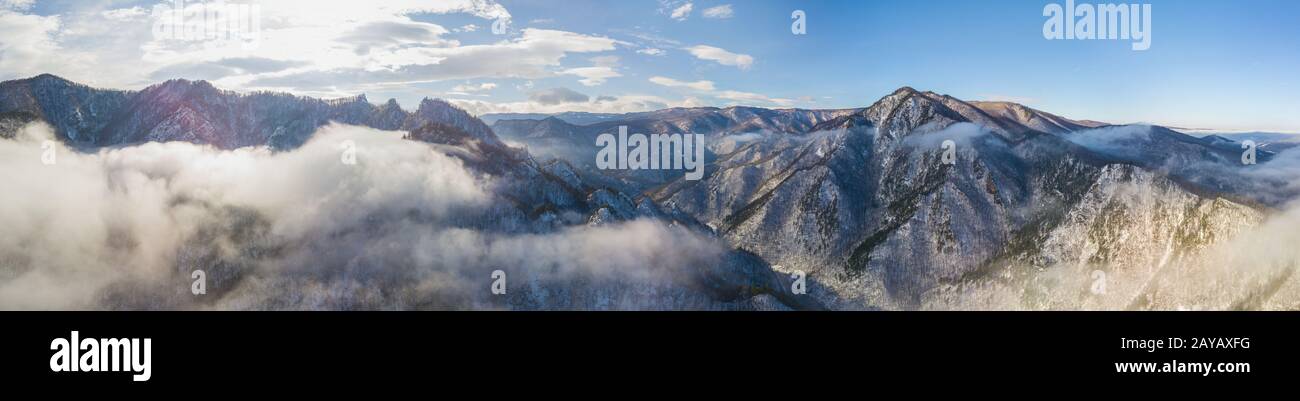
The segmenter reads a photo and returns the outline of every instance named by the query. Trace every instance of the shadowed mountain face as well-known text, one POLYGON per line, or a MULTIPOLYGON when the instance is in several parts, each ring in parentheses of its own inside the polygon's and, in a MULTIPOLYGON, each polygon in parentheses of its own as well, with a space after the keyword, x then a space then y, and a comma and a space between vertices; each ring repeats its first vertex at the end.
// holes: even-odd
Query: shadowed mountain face
MULTIPOLYGON (((238 94, 217 90, 205 82, 171 81, 134 92, 93 89, 49 76, 0 83, 0 127, 18 127, 35 120, 53 125, 60 140, 85 148, 168 141, 208 144, 224 149, 263 145, 286 152, 304 145, 319 127, 333 122, 406 132, 404 138, 455 157, 470 171, 493 178, 489 208, 459 216, 460 228, 513 235, 544 235, 580 227, 602 227, 638 219, 656 220, 728 246, 722 256, 690 265, 680 280, 648 286, 625 281, 569 287, 551 282, 533 282, 525 295, 513 295, 506 308, 612 308, 981 309, 1171 309, 1191 304, 1213 309, 1290 307, 1290 267, 1252 271, 1249 280, 1225 279, 1232 291, 1192 291, 1178 280, 1189 275, 1212 281, 1221 273, 1206 262, 1222 243, 1256 227, 1270 212, 1298 196, 1289 176, 1268 169, 1291 160, 1261 149, 1257 165, 1243 165, 1239 143, 1212 137, 1196 138, 1159 126, 1117 126, 1073 120, 1007 102, 967 102, 945 95, 902 88, 859 110, 773 110, 747 107, 674 109, 624 114, 536 116, 497 119, 491 126, 444 102, 426 99, 415 113, 402 110, 392 101, 377 107, 361 97, 328 101, 271 93, 238 94), (707 148, 705 178, 692 182, 675 170, 597 170, 595 137, 622 127, 635 134, 704 134, 707 148), (807 273, 808 295, 790 293, 791 273, 807 273), (1098 275, 1115 278, 1105 294, 1089 292, 1098 275), (658 301, 629 300, 628 293, 656 294, 658 301)), ((636 238, 637 243, 658 243, 663 239, 636 238)))

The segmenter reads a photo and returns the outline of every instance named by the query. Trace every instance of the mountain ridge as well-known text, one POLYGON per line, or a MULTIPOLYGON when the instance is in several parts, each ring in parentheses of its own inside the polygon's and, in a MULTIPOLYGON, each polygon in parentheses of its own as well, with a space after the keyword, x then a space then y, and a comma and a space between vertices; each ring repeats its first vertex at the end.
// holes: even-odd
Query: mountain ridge
MULTIPOLYGON (((99 90, 50 76, 0 83, 0 127, 8 134, 40 120, 55 128, 57 140, 83 147, 84 157, 94 158, 142 143, 178 141, 229 149, 249 146, 268 147, 278 152, 293 152, 319 131, 341 130, 326 124, 339 123, 385 130, 402 130, 412 146, 425 146, 456 159, 471 173, 488 182, 490 201, 481 209, 441 222, 458 229, 524 239, 547 235, 563 235, 585 227, 652 227, 637 221, 645 220, 664 230, 678 230, 707 239, 711 231, 691 217, 657 205, 616 181, 556 160, 539 162, 524 149, 510 147, 499 140, 486 124, 444 100, 425 99, 414 113, 401 110, 393 100, 376 107, 363 96, 324 100, 272 93, 239 94, 220 90, 203 81, 171 80, 136 91, 99 90)), ((496 266, 522 275, 523 288, 512 291, 504 306, 520 309, 595 309, 635 305, 639 308, 728 308, 823 309, 816 300, 793 297, 776 289, 786 287, 788 279, 772 271, 766 262, 746 252, 724 248, 713 265, 681 266, 683 275, 666 282, 551 282, 531 280, 531 275, 548 276, 546 271, 519 271, 517 266, 496 266), (642 293, 665 292, 665 299, 635 300, 619 295, 619 290, 642 293)), ((98 294, 108 308, 140 309, 202 307, 191 298, 174 296, 165 288, 124 281, 98 294)), ((248 271, 214 256, 205 256, 185 268, 202 268, 214 277, 208 289, 218 298, 240 293, 248 271)), ((431 222, 419 210, 399 202, 354 229, 359 231, 397 229, 431 222)), ((230 245, 257 260, 273 256, 259 250, 268 245, 256 241, 231 239, 230 245)), ((176 251, 182 255, 217 255, 209 242, 197 237, 176 251)), ((214 232, 266 219, 250 209, 239 219, 217 222, 214 232)), ((356 305, 344 293, 340 305, 356 305)), ((439 299, 435 298, 414 300, 419 305, 439 299)), ((399 267, 391 274, 411 274, 399 267)), ((426 172, 434 182, 437 170, 426 172)), ((438 307, 467 307, 463 303, 438 307)), ((356 262, 345 258, 348 269, 356 262)), ((276 247, 308 244, 272 244, 276 247)))
MULTIPOLYGON (((729 298, 760 294, 790 308, 920 309, 967 302, 950 298, 973 283, 1014 287, 1041 271, 1103 270, 1113 275, 1140 277, 1134 268, 1150 261, 1149 255, 1169 255, 1156 262, 1194 261, 1198 252, 1257 223, 1274 203, 1252 201, 1235 145, 1215 138, 1197 138, 1160 126, 1115 126, 1070 119, 1012 103, 970 102, 905 86, 860 109, 677 108, 621 115, 583 126, 558 118, 496 120, 491 126, 445 101, 426 99, 413 113, 400 109, 394 100, 375 106, 364 95, 326 100, 271 93, 231 94, 203 82, 172 80, 136 92, 93 89, 42 76, 21 83, 0 82, 0 123, 42 120, 63 131, 59 139, 96 146, 175 140, 229 147, 262 145, 292 150, 328 121, 408 132, 405 138, 451 148, 473 170, 499 178, 501 202, 491 210, 511 230, 551 230, 570 224, 600 225, 646 217, 671 222, 723 240, 734 249, 726 264, 699 271, 706 289, 729 298), (704 134, 708 146, 704 179, 686 181, 679 170, 603 171, 593 167, 594 136, 625 125, 635 134, 704 134), (779 290, 793 271, 807 273, 810 298, 797 297, 779 290)), ((1107 299, 1105 305, 1132 309, 1168 307, 1168 301, 1139 302, 1107 299)), ((1030 309, 1052 306, 1023 296, 1016 304, 1030 309)), ((1153 293, 1153 284, 1124 293, 1126 297, 1153 293)), ((1261 150, 1259 162, 1267 164, 1275 154, 1261 150)))
POLYGON ((282 150, 302 145, 315 129, 331 121, 390 130, 413 130, 430 121, 446 122, 457 126, 486 143, 500 145, 500 141, 487 125, 463 110, 444 100, 425 98, 414 111, 402 110, 393 98, 381 105, 371 104, 364 94, 336 99, 319 99, 275 92, 240 93, 216 88, 210 82, 175 79, 152 85, 137 91, 93 88, 49 74, 44 74, 29 78, 0 82, 0 112, 25 112, 51 123, 60 139, 82 146, 99 146, 156 141, 178 140, 208 144, 227 149, 255 145, 269 145, 282 150))

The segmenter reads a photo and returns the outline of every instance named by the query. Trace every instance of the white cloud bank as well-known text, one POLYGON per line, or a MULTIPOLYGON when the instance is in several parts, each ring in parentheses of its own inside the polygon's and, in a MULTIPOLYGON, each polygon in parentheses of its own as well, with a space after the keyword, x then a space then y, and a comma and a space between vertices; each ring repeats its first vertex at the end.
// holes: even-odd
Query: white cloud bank
POLYGON ((187 143, 153 143, 79 153, 57 145, 54 165, 42 164, 43 142, 52 137, 48 126, 32 123, 14 139, 0 140, 0 180, 7 188, 0 197, 0 285, 0 309, 386 309, 543 307, 604 308, 681 307, 682 287, 663 284, 686 276, 682 269, 714 264, 725 249, 712 240, 650 220, 596 227, 582 226, 530 233, 506 230, 512 223, 495 224, 484 216, 509 217, 499 211, 511 204, 494 193, 498 180, 478 174, 445 152, 454 149, 400 139, 401 133, 337 125, 326 126, 301 148, 277 153, 260 147, 226 151, 187 143), (491 295, 492 270, 506 270, 510 294, 505 299, 491 295), (191 270, 205 270, 208 295, 191 295, 191 270), (344 164, 340 144, 355 144, 356 164, 344 164), (642 297, 625 297, 632 285, 642 297))

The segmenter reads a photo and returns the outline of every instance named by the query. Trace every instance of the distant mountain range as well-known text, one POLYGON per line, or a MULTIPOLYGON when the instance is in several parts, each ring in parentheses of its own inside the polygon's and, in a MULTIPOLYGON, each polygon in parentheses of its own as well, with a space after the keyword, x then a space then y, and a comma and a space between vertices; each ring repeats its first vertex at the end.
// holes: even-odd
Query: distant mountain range
MULTIPOLYGON (((415 112, 403 111, 393 100, 376 107, 364 97, 324 100, 272 93, 240 94, 219 90, 202 81, 172 80, 136 92, 95 89, 48 75, 0 83, 0 128, 38 120, 54 125, 61 140, 86 148, 156 141, 183 141, 229 148, 259 145, 288 150, 304 143, 316 129, 330 121, 407 132, 409 139, 468 149, 467 166, 507 179, 501 190, 501 222, 483 223, 525 232, 606 220, 661 219, 721 238, 734 247, 729 264, 703 273, 691 285, 714 299, 763 299, 789 308, 884 309, 1006 307, 968 304, 972 290, 988 287, 1022 287, 1036 280, 1035 271, 1079 271, 1080 278, 1095 270, 1139 282, 1121 298, 1059 300, 1026 294, 1014 296, 1010 308, 1091 308, 1166 309, 1175 307, 1153 280, 1196 261, 1200 250, 1257 224, 1270 210, 1295 194, 1267 196, 1243 184, 1239 144, 1225 137, 1198 138, 1159 126, 1120 126, 1070 119, 1009 102, 972 102, 904 87, 861 109, 680 108, 628 114, 488 115, 482 121, 443 101, 426 99, 415 112), (679 171, 601 171, 592 167, 597 134, 616 132, 620 125, 644 134, 704 134, 708 148, 705 179, 688 182, 679 171), (793 271, 807 272, 811 285, 806 298, 784 292, 793 271), (581 221, 565 221, 563 215, 582 215, 581 221)), ((1263 149, 1259 161, 1267 164, 1276 154, 1263 149)), ((1241 305, 1240 299, 1226 299, 1221 306, 1241 305)), ((1267 298, 1250 305, 1269 308, 1267 298)))
POLYGON ((485 123, 444 101, 425 99, 414 112, 403 111, 393 99, 380 106, 370 104, 364 95, 343 99, 321 100, 278 93, 241 94, 217 89, 205 81, 172 80, 135 91, 96 89, 46 74, 31 78, 0 83, 0 110, 47 121, 56 127, 61 139, 81 146, 101 146, 157 141, 182 141, 208 144, 227 149, 253 145, 268 145, 281 149, 299 146, 319 127, 331 121, 390 130, 412 130, 434 121, 458 127, 478 139, 495 145, 499 142, 485 123))
POLYGON ((1259 132, 1226 132, 1222 133, 1206 132, 1200 137, 1227 146, 1233 146, 1239 149, 1241 144, 1245 141, 1249 140, 1255 142, 1259 149, 1274 152, 1280 152, 1300 145, 1300 134, 1259 132))
POLYGON ((627 114, 613 113, 567 112, 550 114, 538 113, 490 113, 479 116, 479 118, 488 124, 493 124, 501 120, 541 120, 551 117, 557 118, 569 124, 582 125, 588 125, 605 121, 616 120, 627 120, 627 114))

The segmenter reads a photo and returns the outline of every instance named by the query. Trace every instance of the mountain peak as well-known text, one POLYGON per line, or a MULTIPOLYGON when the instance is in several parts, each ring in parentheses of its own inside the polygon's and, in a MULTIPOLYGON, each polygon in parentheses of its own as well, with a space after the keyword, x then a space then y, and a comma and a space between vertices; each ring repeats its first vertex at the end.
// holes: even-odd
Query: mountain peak
POLYGON ((56 75, 48 73, 42 73, 42 74, 29 78, 31 80, 51 80, 65 82, 71 82, 71 81, 56 75))
POLYGON ((904 94, 916 94, 920 92, 912 87, 908 86, 902 86, 891 93, 895 95, 904 94))
POLYGON ((338 98, 330 100, 329 102, 336 104, 366 103, 368 103, 368 99, 365 94, 360 94, 358 95, 338 98))
POLYGON ((56 75, 47 73, 43 73, 38 75, 26 78, 12 80, 0 82, 6 84, 11 83, 28 83, 51 84, 57 84, 75 86, 81 85, 74 82, 56 75))
POLYGON ((212 84, 204 80, 197 80, 193 81, 182 78, 177 78, 164 81, 161 83, 152 85, 148 88, 165 88, 169 89, 180 88, 185 88, 216 89, 212 84))
POLYGON ((174 79, 169 79, 159 84, 155 84, 158 86, 165 86, 186 85, 190 85, 191 81, 187 79, 183 78, 172 78, 174 79))
POLYGON ((151 93, 155 96, 173 97, 177 98, 188 97, 209 97, 223 94, 223 91, 215 87, 209 82, 205 80, 192 81, 185 79, 171 79, 158 84, 151 85, 143 90, 144 93, 151 93))
MULTIPOLYGON (((488 126, 480 120, 459 107, 443 99, 435 99, 426 97, 421 102, 414 115, 422 120, 443 122, 457 127, 490 144, 499 145, 499 140, 488 126)), ((413 126, 407 125, 409 129, 419 128, 419 124, 413 126)))
POLYGON ((434 98, 424 97, 421 101, 417 109, 417 113, 426 111, 430 112, 443 111, 453 109, 460 111, 464 111, 447 101, 440 98, 434 98))

